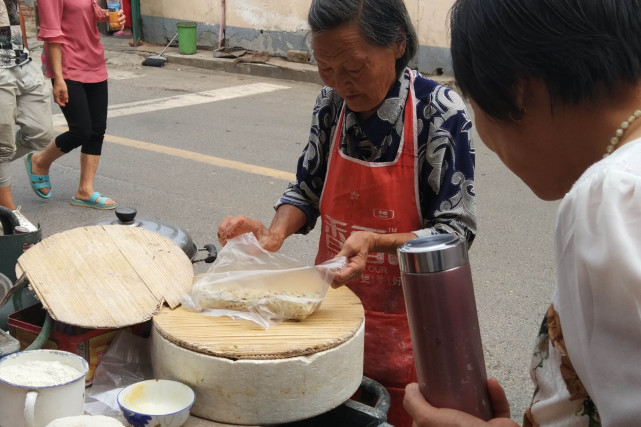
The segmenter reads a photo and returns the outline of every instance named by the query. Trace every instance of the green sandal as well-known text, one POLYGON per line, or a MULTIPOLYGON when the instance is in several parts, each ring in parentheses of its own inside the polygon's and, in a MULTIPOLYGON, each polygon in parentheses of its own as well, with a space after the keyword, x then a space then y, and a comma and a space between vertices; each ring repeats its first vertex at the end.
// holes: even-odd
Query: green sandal
POLYGON ((51 194, 51 187, 50 179, 49 175, 37 175, 32 173, 32 163, 31 158, 34 152, 30 152, 25 157, 25 165, 30 181, 31 187, 37 196, 45 199, 50 198, 51 194), (47 195, 39 190, 46 188, 50 190, 47 195))
POLYGON ((88 201, 78 199, 74 196, 71 200, 72 205, 88 207, 96 209, 106 210, 115 209, 116 207, 116 203, 109 205, 106 204, 106 201, 111 200, 110 198, 102 195, 98 192, 94 192, 88 201))

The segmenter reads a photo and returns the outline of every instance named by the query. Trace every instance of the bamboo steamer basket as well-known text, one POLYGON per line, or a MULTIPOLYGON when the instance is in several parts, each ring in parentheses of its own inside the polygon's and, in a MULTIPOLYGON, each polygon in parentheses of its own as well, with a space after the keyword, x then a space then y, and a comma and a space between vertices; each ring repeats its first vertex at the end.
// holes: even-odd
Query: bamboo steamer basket
POLYGON ((207 317, 180 307, 174 310, 164 307, 153 319, 151 353, 155 377, 173 379, 188 384, 196 392, 196 400, 191 413, 205 419, 227 424, 258 425, 280 424, 309 418, 331 410, 348 400, 358 388, 362 380, 364 337, 364 310, 357 296, 346 287, 329 290, 321 306, 308 318, 299 322, 287 321, 265 330, 249 322, 232 320, 226 317, 207 317))

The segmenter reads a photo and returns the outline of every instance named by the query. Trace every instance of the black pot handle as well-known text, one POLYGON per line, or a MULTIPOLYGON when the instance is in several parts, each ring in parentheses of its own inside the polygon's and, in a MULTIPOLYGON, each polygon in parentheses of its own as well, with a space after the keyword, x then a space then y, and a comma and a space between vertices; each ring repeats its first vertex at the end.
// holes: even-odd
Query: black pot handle
POLYGON ((205 263, 212 263, 216 260, 217 256, 217 250, 214 244, 207 244, 205 245, 204 246, 205 250, 207 250, 208 254, 208 256, 204 259, 205 263))
POLYGON ((200 251, 207 251, 208 255, 204 258, 200 259, 195 259, 191 262, 193 263, 201 262, 203 261, 206 263, 212 263, 216 260, 217 256, 217 250, 213 243, 212 245, 211 243, 209 244, 204 245, 204 248, 197 250, 200 251))
POLYGON ((9 209, 0 205, 0 222, 2 225, 4 235, 12 235, 16 226, 19 226, 19 221, 16 215, 9 209))
MULTIPOLYGON (((375 400, 374 406, 358 401, 351 399, 344 403, 344 406, 353 410, 362 416, 366 416, 384 424, 375 424, 378 426, 388 425, 386 422, 391 402, 390 395, 386 388, 379 383, 370 378, 363 376, 360 388, 362 393, 362 397, 366 396, 375 400)), ((363 400, 369 400, 367 398, 363 400)))

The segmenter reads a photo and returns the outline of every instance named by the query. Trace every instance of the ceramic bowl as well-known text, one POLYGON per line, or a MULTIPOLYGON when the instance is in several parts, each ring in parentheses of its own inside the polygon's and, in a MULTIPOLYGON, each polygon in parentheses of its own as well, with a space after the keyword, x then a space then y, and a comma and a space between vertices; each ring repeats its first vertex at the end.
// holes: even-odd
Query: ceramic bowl
POLYGON ((158 427, 178 427, 185 423, 188 418, 195 399, 195 393, 191 388, 184 384, 176 381, 159 379, 153 379, 139 382, 128 386, 119 392, 117 400, 124 417, 131 427, 158 427))

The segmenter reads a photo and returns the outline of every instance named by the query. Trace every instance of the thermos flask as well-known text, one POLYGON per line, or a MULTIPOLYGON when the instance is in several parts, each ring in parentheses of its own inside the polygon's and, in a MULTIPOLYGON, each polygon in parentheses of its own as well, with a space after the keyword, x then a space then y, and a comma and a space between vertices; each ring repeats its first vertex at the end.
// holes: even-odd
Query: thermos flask
POLYGON ((484 420, 491 420, 492 412, 487 387, 486 372, 472 280, 466 244, 457 237, 449 234, 438 234, 410 240, 397 249, 419 387, 426 400, 435 407, 461 410, 484 420))

